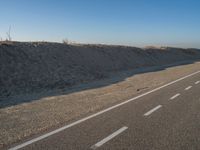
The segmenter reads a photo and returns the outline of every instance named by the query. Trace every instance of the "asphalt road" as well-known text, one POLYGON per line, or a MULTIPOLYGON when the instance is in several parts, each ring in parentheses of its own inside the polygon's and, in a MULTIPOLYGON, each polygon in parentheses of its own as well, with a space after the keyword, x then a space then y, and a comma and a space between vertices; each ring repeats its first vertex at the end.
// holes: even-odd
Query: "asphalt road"
POLYGON ((200 150, 200 72, 186 78, 177 81, 172 84, 167 85, 134 98, 116 106, 114 106, 92 116, 87 117, 70 124, 46 134, 23 141, 11 147, 12 150, 20 149, 29 150, 31 149, 36 150, 42 150, 46 149, 51 150, 59 149, 68 150, 90 150, 94 149, 103 150, 175 150, 200 150))

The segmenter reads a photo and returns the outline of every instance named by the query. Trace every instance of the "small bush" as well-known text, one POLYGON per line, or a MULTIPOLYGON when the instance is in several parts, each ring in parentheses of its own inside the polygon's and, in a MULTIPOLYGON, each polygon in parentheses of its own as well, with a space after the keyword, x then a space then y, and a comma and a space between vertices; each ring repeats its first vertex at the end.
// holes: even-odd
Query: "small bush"
POLYGON ((63 41, 63 45, 64 44, 68 45, 69 44, 69 40, 68 39, 64 39, 63 41))

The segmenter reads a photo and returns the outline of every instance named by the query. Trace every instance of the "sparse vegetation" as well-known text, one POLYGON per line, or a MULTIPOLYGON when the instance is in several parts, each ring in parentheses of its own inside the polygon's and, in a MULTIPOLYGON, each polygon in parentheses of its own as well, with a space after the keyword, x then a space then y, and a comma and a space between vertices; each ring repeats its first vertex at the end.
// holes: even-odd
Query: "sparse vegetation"
POLYGON ((11 34, 11 26, 9 26, 9 29, 6 34, 7 34, 6 42, 7 41, 12 41, 11 34))
POLYGON ((11 30, 11 26, 9 26, 9 28, 7 32, 6 33, 6 37, 4 40, 1 36, 0 39, 0 44, 7 45, 12 44, 11 30))
POLYGON ((77 41, 72 41, 66 38, 64 39, 63 39, 62 43, 68 45, 82 45, 82 44, 75 42, 77 41))
POLYGON ((69 45, 67 44, 69 44, 69 40, 66 38, 64 39, 63 40, 63 44, 69 45))

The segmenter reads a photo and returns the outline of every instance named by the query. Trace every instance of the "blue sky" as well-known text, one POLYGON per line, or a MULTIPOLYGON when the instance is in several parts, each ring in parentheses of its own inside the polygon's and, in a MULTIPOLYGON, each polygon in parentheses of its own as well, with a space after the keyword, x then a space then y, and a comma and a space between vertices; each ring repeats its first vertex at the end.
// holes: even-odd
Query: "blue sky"
POLYGON ((22 41, 51 41, 62 42, 63 39, 67 38, 70 40, 85 43, 100 43, 109 44, 130 45, 143 47, 144 46, 154 45, 161 46, 193 47, 200 48, 200 0, 0 0, 0 37, 6 38, 6 32, 11 25, 11 33, 13 40, 22 41))

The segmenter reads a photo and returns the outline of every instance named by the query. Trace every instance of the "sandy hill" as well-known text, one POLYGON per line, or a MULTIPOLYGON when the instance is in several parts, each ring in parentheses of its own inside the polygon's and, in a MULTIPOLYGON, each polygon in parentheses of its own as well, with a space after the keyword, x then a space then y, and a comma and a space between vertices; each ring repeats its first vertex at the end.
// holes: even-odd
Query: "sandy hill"
POLYGON ((94 45, 70 45, 57 43, 41 42, 16 42, 6 43, 4 42, 0 44, 0 97, 2 97, 31 92, 36 92, 42 89, 47 89, 63 88, 73 86, 73 85, 100 79, 105 77, 109 74, 107 73, 151 66, 163 65, 188 60, 195 60, 200 58, 200 51, 196 49, 165 48, 159 48, 149 47, 144 49, 132 47, 122 46, 94 45))

